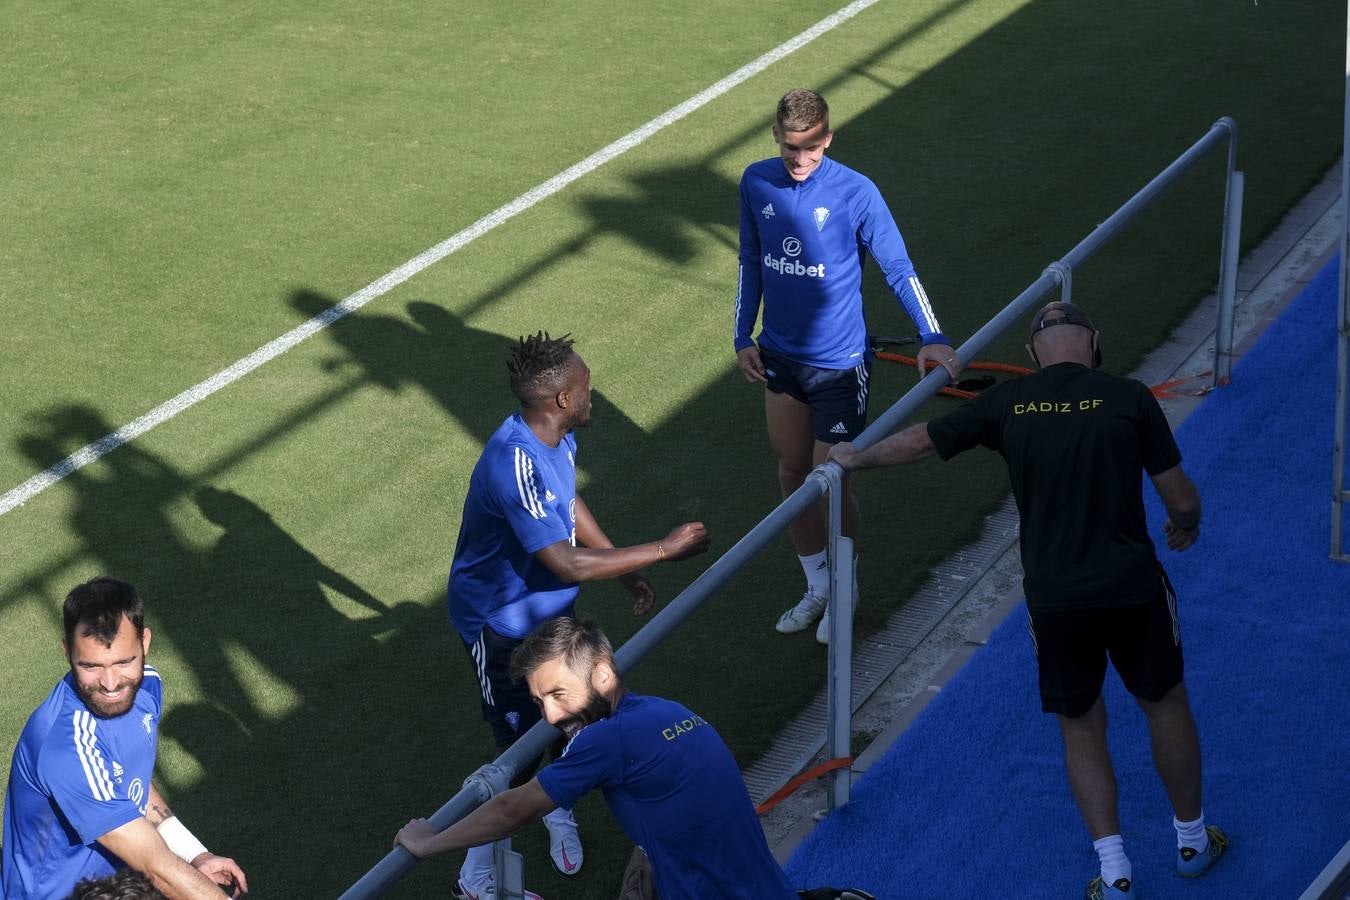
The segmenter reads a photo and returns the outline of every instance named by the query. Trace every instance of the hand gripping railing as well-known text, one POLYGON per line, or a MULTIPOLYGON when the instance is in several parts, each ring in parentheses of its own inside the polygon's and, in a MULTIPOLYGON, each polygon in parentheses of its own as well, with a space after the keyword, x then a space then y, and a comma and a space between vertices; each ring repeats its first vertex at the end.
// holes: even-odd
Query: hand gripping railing
MULTIPOLYGON (((852 602, 836 602, 836 598, 852 596, 851 541, 841 535, 841 466, 831 461, 816 468, 801 486, 737 542, 615 652, 616 667, 621 675, 627 673, 801 514, 825 495, 829 496, 831 591, 831 625, 828 669, 829 752, 832 758, 849 755, 851 704, 852 602)), ((963 360, 977 359, 998 336, 1017 323, 1059 285, 1068 290, 1071 274, 1208 152, 1227 138, 1229 150, 1221 251, 1219 321, 1216 342, 1215 384, 1227 383, 1231 370, 1233 309, 1242 195, 1242 173, 1236 171, 1236 122, 1224 116, 1208 132, 1036 280, 956 350, 963 360)), ((558 737, 558 730, 542 721, 534 726, 493 763, 481 768, 466 780, 464 788, 428 819, 434 828, 442 831, 499 792, 558 737)), ((948 381, 945 369, 934 369, 884 413, 852 443, 863 450, 893 432, 948 381)), ((341 900, 362 900, 382 895, 417 864, 418 860, 398 845, 341 896, 341 900)), ((499 881, 499 898, 507 900, 519 895, 519 857, 498 852, 499 873, 506 869, 506 881, 499 881)), ((850 772, 841 768, 830 773, 829 796, 832 809, 848 801, 850 772)))

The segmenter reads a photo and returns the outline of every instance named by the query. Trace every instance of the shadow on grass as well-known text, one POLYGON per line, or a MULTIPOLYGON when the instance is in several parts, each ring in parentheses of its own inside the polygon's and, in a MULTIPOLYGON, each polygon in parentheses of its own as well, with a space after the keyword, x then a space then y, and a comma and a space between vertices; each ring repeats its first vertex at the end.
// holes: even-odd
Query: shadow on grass
MULTIPOLYGON (((203 779, 175 795, 175 803, 213 847, 239 855, 262 896, 328 896, 347 886, 381 856, 398 825, 439 805, 491 751, 471 679, 437 594, 406 602, 370 596, 351 575, 335 572, 268 516, 264 501, 214 489, 133 444, 70 476, 71 524, 92 560, 142 587, 156 624, 180 650, 191 675, 209 700, 174 707, 164 729, 202 764, 203 779), (223 529, 206 549, 187 543, 175 522, 185 508, 223 529)), ((1330 3, 1280 8, 1224 3, 1102 5, 1041 0, 1022 6, 928 71, 911 79, 890 56, 970 4, 951 3, 820 87, 826 92, 853 77, 902 86, 840 127, 831 153, 874 179, 887 197, 947 331, 958 339, 973 330, 1224 113, 1244 126, 1248 234, 1263 232, 1336 155, 1339 78, 1312 83, 1301 61, 1335 45, 1330 3)), ((597 372, 596 426, 580 436, 589 504, 617 543, 642 541, 687 518, 707 521, 720 554, 778 501, 757 393, 731 372, 729 344, 727 372, 649 433, 603 398, 607 372, 597 372)), ((820 682, 824 656, 808 636, 779 637, 771 623, 800 589, 795 563, 784 541, 754 562, 632 675, 633 688, 683 699, 714 724, 746 763, 820 682)), ((1082 299, 1108 334, 1111 368, 1127 371, 1214 280, 1220 193, 1217 163, 1075 278, 1082 299)), ((634 174, 621 197, 582 192, 576 202, 590 224, 579 239, 550 248, 492 288, 453 305, 468 317, 608 235, 621 235, 662 267, 689 263, 710 240, 725 252, 726 297, 706 315, 728 316, 734 277, 735 186, 711 165, 749 136, 766 136, 780 83, 764 96, 764 117, 710 151, 703 161, 634 174)), ((418 300, 402 318, 363 311, 326 330, 339 366, 389 390, 420 389, 481 442, 513 407, 500 363, 511 339, 467 327, 437 304, 418 300)), ((978 530, 980 515, 1007 492, 997 460, 973 459, 859 478, 866 532, 860 629, 876 628, 936 560, 978 530)), ((627 847, 594 804, 582 811, 589 856, 582 882, 563 884, 541 864, 538 833, 524 838, 533 886, 547 896, 611 896, 627 847)), ((18 442, 39 468, 113 429, 95 410, 56 409, 18 442)), ((638 628, 618 587, 602 584, 586 587, 579 604, 621 642, 638 628)), ((868 310, 875 329, 905 321, 872 270, 868 273, 868 310)), ((399 893, 415 897, 449 885, 452 864, 423 865, 399 893)), ((700 571, 712 557, 651 572, 665 600, 700 571)), ((881 368, 873 389, 877 411, 909 385, 910 379, 881 368)), ((245 455, 271 450, 271 431, 210 465, 211 478, 245 455)), ((333 299, 305 290, 287 301, 307 317, 333 299)), ((887 8, 868 11, 872 27, 886 28, 887 8)), ((301 411, 284 428, 300 428, 311 413, 301 411)), ((1018 361, 1015 336, 999 350, 1018 361)))
MULTIPOLYGON (((593 369, 593 425, 577 433, 586 500, 611 538, 620 545, 655 539, 682 521, 703 520, 714 537, 713 555, 695 561, 654 567, 648 572, 662 603, 670 599, 779 500, 762 421, 762 391, 729 370, 648 433, 605 397, 606 371, 593 369)), ((815 692, 823 673, 824 653, 809 633, 786 639, 772 629, 779 612, 798 598, 801 575, 784 536, 778 546, 756 559, 629 677, 633 689, 682 699, 715 725, 744 763, 760 753, 777 727, 815 692)), ((502 363, 510 341, 470 328, 439 307, 417 299, 407 305, 408 318, 361 314, 344 318, 325 333, 343 355, 323 365, 392 389, 417 389, 483 442, 515 403, 490 404, 484 396, 509 397, 502 363)), ((488 757, 488 730, 479 720, 471 670, 443 613, 428 625, 448 651, 396 663, 457 700, 448 706, 441 697, 434 709, 449 711, 444 726, 459 738, 438 757, 438 778, 354 808, 349 827, 429 813, 453 794, 458 782, 488 757)), ((535 837, 525 840, 532 888, 547 896, 613 896, 629 846, 606 815, 583 808, 589 874, 582 883, 564 883, 548 871, 535 837)), ((860 613, 860 628, 875 628, 919 578, 950 532, 900 543, 898 521, 885 516, 877 522, 877 543, 899 548, 876 554, 876 569, 898 563, 906 569, 886 579, 860 613)), ((644 623, 630 613, 628 597, 613 583, 584 584, 578 604, 580 614, 597 618, 618 646, 644 623)), ((352 745, 353 759, 412 757, 438 746, 434 736, 411 731, 407 746, 352 745)), ((388 704, 376 712, 391 735, 409 729, 404 717, 423 720, 426 709, 388 704)), ((922 472, 900 472, 891 479, 911 494, 919 494, 922 472)), ((379 841, 347 876, 353 881, 383 854, 379 841)), ((968 479, 966 489, 979 491, 998 481, 999 469, 990 465, 985 480, 968 479)), ((912 383, 911 373, 897 370, 880 375, 881 383, 912 383)), ((412 897, 432 874, 418 874, 406 889, 412 897)), ((328 301, 309 293, 301 314, 328 301)), ((447 460, 448 468, 468 470, 474 459, 447 460)), ((430 602, 443 611, 444 598, 436 595, 430 602)), ((443 872, 446 866, 420 867, 443 872)))

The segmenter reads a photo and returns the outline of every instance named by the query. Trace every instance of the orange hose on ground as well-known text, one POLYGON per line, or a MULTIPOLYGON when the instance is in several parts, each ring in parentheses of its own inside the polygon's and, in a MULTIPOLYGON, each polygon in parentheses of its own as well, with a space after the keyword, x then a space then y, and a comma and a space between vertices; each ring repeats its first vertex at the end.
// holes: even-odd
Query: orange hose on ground
POLYGON ((791 780, 756 808, 756 815, 762 815, 772 809, 780 803, 806 783, 833 770, 850 766, 854 761, 854 757, 844 757, 830 760, 803 772, 791 780))
MULTIPOLYGON (((1200 396, 1209 391, 1208 387, 1195 391, 1176 392, 1171 389, 1193 380, 1212 375, 1212 370, 1194 375, 1168 381, 1152 387, 1151 392, 1158 398, 1174 399, 1186 396, 1200 396)), ((1010 364, 974 361, 964 366, 962 371, 989 371, 1017 375, 1031 374, 1034 370, 1010 364)), ((917 366, 916 358, 886 351, 877 351, 874 355, 878 358, 911 366, 917 366)), ((938 394, 964 399, 971 399, 977 396, 975 392, 965 391, 955 387, 947 386, 939 390, 938 394)), ((928 362, 928 369, 937 368, 938 363, 928 362)))
MULTIPOLYGON (((1009 364, 976 361, 963 366, 963 371, 988 371, 1019 375, 1029 374, 1034 370, 1009 364)), ((887 351, 877 351, 875 357, 912 366, 917 366, 917 358, 887 351)), ((949 386, 945 386, 939 390, 938 394, 962 399, 970 399, 976 396, 976 393, 949 386)), ((930 361, 927 366, 930 371, 940 364, 930 361)))

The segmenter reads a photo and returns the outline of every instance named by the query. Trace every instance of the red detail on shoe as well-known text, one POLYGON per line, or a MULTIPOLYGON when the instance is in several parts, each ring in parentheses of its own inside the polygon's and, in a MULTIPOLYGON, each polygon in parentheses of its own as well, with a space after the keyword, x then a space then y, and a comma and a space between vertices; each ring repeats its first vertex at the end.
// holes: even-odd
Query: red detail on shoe
POLYGON ((570 872, 577 868, 575 864, 571 862, 567 855, 565 847, 563 847, 562 852, 564 870, 570 872))

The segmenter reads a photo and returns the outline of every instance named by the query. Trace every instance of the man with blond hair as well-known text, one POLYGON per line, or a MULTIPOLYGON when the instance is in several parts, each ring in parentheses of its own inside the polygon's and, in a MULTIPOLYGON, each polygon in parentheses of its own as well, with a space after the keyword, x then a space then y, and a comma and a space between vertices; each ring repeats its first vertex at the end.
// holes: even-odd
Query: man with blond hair
MULTIPOLYGON (((918 328, 922 345, 917 357, 921 373, 929 362, 943 365, 954 380, 960 365, 939 325, 893 217, 875 185, 859 173, 824 156, 833 138, 826 100, 813 90, 795 89, 780 98, 772 133, 780 154, 747 167, 740 182, 740 261, 735 304, 734 346, 740 371, 748 382, 764 384, 767 427, 784 497, 798 489, 812 469, 824 461, 831 445, 855 438, 866 425, 871 355, 861 293, 864 251, 876 260, 894 294, 918 328), (760 334, 751 339, 762 298, 763 310, 760 334)), ((802 632, 818 619, 817 641, 827 643, 829 578, 826 557, 826 521, 823 504, 817 504, 793 521, 790 534, 808 583, 801 600, 778 619, 778 632, 802 632)), ((843 533, 857 542, 861 524, 857 504, 845 480, 843 502, 843 533)))

